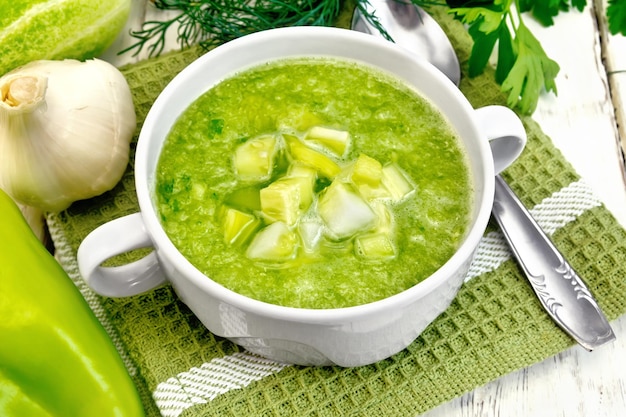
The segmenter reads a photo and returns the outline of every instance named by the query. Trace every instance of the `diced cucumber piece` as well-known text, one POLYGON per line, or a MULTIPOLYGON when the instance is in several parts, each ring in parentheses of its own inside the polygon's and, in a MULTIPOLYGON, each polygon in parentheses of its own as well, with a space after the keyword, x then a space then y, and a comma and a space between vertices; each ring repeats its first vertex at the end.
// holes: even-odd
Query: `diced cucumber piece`
POLYGON ((364 154, 360 154, 354 163, 352 170, 351 180, 358 186, 363 185, 367 185, 373 188, 380 186, 382 175, 382 165, 379 161, 364 154))
POLYGON ((201 183, 195 182, 192 184, 191 195, 192 197, 197 200, 203 200, 204 197, 206 192, 206 185, 201 183))
POLYGON ((312 200, 316 190, 317 172, 314 168, 304 165, 300 163, 294 163, 289 166, 286 177, 289 178, 299 178, 309 184, 312 195, 311 196, 312 200))
POLYGON ((388 205, 380 201, 376 201, 369 204, 377 216, 377 223, 375 229, 376 233, 383 233, 390 234, 394 226, 393 215, 388 205))
POLYGON ((225 198, 225 204, 232 207, 245 211, 253 212, 261 210, 260 197, 260 186, 257 185, 241 188, 235 190, 225 198))
POLYGON ((385 165, 382 169, 382 176, 381 180, 383 184, 391 194, 392 199, 398 201, 402 199, 414 190, 413 186, 409 181, 407 177, 395 163, 385 165))
POLYGON ((301 177, 308 178, 313 185, 317 178, 317 171, 313 168, 307 165, 297 162, 290 165, 287 172, 287 177, 301 177))
POLYGON ((297 238, 295 233, 283 222, 275 222, 259 231, 254 237, 247 250, 246 254, 249 259, 258 260, 277 261, 281 261, 293 258, 296 252, 297 246, 297 238))
POLYGON ((260 201, 263 214, 271 221, 281 221, 289 225, 294 225, 303 212, 307 210, 313 201, 313 185, 308 177, 283 177, 260 190, 260 201))
POLYGON ((316 252, 323 234, 323 225, 320 221, 310 220, 303 220, 298 225, 298 232, 300 236, 302 242, 303 248, 305 252, 312 253, 316 252))
POLYGON ((294 160, 306 165, 314 168, 322 175, 331 179, 341 172, 339 165, 327 156, 322 153, 307 146, 299 140, 296 136, 286 134, 283 135, 291 155, 294 160))
POLYGON ((254 215, 237 210, 233 208, 226 208, 223 224, 224 224, 224 239, 226 243, 236 246, 244 245, 256 230, 257 230, 261 223, 254 215))
POLYGON ((235 152, 234 159, 234 166, 235 172, 239 178, 245 181, 261 181, 269 179, 271 176, 275 158, 277 151, 277 139, 272 135, 265 135, 260 137, 251 139, 238 146, 235 152))
POLYGON ((357 236, 355 239, 355 252, 357 256, 369 260, 387 260, 395 257, 395 248, 389 236, 384 233, 377 233, 373 234, 369 234, 357 236))
POLYGON ((389 191, 385 188, 381 182, 378 187, 373 187, 367 184, 363 184, 358 186, 357 187, 360 194, 366 201, 371 202, 380 199, 390 199, 391 195, 389 191))
POLYGON ((299 216, 303 213, 308 210, 313 201, 314 197, 314 189, 315 181, 310 177, 287 177, 282 179, 282 181, 286 182, 294 187, 298 194, 299 206, 299 216))
POLYGON ((349 132, 321 126, 314 126, 309 130, 305 136, 305 140, 309 141, 313 141, 319 144, 336 155, 340 157, 344 155, 350 144, 350 137, 349 132))
POLYGON ((365 232, 371 229, 376 225, 377 217, 367 202, 356 192, 351 185, 338 181, 334 181, 321 195, 319 199, 317 208, 319 216, 324 222, 331 235, 330 237, 338 240, 351 237, 360 232, 365 232))
MULTIPOLYGON (((282 133, 282 139, 276 134, 259 136, 242 144, 235 150, 234 163, 235 170, 242 185, 225 198, 218 215, 223 219, 225 241, 232 245, 247 246, 246 255, 252 260, 282 262, 294 259, 300 252, 307 259, 344 254, 357 257, 367 262, 391 259, 396 256, 393 212, 389 206, 390 200, 399 201, 415 190, 414 185, 393 159, 386 165, 363 153, 352 161, 339 162, 351 145, 350 133, 321 126, 315 115, 302 122, 313 123, 304 137, 282 133)), ((203 184, 192 184, 192 197, 199 199, 206 198, 207 190, 203 184)))

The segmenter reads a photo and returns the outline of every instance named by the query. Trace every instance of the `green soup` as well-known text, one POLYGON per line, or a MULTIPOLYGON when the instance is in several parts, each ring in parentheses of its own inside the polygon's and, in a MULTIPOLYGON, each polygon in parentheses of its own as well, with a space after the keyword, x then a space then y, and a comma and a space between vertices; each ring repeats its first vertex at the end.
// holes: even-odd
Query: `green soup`
POLYGON ((355 62, 323 58, 291 58, 254 67, 227 78, 200 96, 176 121, 162 149, 156 176, 155 197, 162 225, 175 246, 199 270, 227 288, 255 299, 284 306, 324 309, 352 306, 376 301, 410 288, 440 268, 456 251, 469 228, 473 194, 468 161, 458 135, 438 109, 411 88, 387 74, 355 62))

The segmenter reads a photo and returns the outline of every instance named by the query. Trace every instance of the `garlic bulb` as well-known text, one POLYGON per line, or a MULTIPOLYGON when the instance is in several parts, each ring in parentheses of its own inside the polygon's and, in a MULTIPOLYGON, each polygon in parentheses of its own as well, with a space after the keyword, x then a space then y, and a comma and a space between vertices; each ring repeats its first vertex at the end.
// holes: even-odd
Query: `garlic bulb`
POLYGON ((91 60, 84 62, 73 60, 57 61, 35 61, 8 73, 0 78, 0 187, 20 203, 49 211, 61 211, 75 201, 99 195, 115 186, 121 178, 129 161, 130 143, 136 127, 136 116, 130 88, 119 70, 105 61, 91 60))

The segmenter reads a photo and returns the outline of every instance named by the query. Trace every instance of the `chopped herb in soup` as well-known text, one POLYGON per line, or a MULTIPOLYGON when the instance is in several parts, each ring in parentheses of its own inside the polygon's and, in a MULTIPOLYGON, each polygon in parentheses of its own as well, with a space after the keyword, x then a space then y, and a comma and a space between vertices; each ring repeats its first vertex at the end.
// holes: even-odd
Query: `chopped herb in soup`
POLYGON ((407 289, 429 276, 445 263, 458 248, 469 226, 472 202, 471 175, 459 137, 441 113, 415 91, 389 75, 358 63, 328 58, 291 58, 255 67, 224 80, 198 98, 176 121, 162 149, 156 179, 155 196, 162 224, 177 249, 202 272, 229 289, 255 299, 284 306, 325 309, 352 306, 376 301, 407 289))

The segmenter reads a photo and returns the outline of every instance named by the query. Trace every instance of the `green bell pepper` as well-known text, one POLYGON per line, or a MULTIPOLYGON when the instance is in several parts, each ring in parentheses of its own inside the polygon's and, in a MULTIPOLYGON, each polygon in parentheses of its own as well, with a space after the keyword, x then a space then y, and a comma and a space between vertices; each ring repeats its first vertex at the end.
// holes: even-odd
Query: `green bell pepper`
POLYGON ((135 386, 110 338, 75 285, 60 265, 36 237, 17 206, 7 194, 0 189, 0 415, 4 417, 71 416, 125 417, 144 416, 144 411, 135 386))

